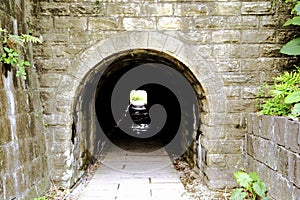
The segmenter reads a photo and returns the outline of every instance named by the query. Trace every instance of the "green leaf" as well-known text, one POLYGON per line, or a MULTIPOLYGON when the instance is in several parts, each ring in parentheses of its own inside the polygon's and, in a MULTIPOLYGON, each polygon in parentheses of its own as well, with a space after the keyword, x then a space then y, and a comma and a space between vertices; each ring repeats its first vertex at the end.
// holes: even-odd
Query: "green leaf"
POLYGON ((21 38, 22 38, 24 42, 40 43, 42 43, 40 39, 36 37, 30 35, 24 34, 22 34, 21 38))
POLYGON ((30 66, 31 65, 29 61, 25 61, 24 64, 26 66, 30 66))
POLYGON ((265 195, 266 191, 266 187, 264 183, 265 182, 259 181, 257 183, 256 181, 253 185, 254 192, 261 197, 267 196, 265 195))
POLYGON ((300 113, 300 103, 296 103, 298 104, 295 104, 293 108, 292 107, 292 111, 291 114, 295 116, 298 116, 300 113))
POLYGON ((244 200, 247 196, 247 195, 243 190, 242 188, 237 188, 239 189, 236 189, 232 192, 230 196, 230 200, 244 200))
POLYGON ((255 172, 250 172, 249 174, 250 178, 254 181, 261 181, 261 180, 257 173, 255 172))
POLYGON ((17 52, 13 51, 12 54, 12 56, 19 56, 19 54, 17 52))
POLYGON ((237 181, 241 186, 245 188, 249 188, 251 182, 253 181, 251 177, 245 172, 235 172, 234 175, 237 181))
POLYGON ((2 61, 5 57, 6 59, 7 54, 6 56, 6 53, 3 52, 1 58, 2 61))
POLYGON ((286 22, 285 22, 284 26, 293 25, 300 25, 300 16, 296 16, 290 19, 286 22))
POLYGON ((288 104, 300 102, 300 91, 295 91, 297 92, 294 92, 290 94, 284 99, 284 103, 288 104))
POLYGON ((297 15, 300 15, 300 3, 298 2, 296 6, 295 6, 293 10, 296 11, 297 15))
POLYGON ((7 47, 2 48, 8 53, 12 52, 13 50, 7 47))
POLYGON ((280 51, 281 53, 289 55, 300 55, 300 38, 295 38, 297 39, 294 39, 290 41, 281 48, 280 51))

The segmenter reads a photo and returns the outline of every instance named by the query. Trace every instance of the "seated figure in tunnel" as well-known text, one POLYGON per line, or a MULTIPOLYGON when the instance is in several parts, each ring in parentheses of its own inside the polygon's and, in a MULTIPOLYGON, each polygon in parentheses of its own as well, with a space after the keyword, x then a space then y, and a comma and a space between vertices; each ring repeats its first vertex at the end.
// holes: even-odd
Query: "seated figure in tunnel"
POLYGON ((142 90, 132 90, 130 94, 130 100, 129 113, 134 123, 142 126, 149 125, 151 121, 150 119, 148 110, 147 105, 147 95, 146 91, 142 90))

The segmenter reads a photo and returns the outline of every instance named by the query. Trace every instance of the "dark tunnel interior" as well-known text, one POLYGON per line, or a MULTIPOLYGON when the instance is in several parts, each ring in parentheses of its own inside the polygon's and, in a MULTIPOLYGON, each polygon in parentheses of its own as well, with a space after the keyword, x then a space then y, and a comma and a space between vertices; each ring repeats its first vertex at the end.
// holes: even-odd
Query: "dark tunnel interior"
MULTIPOLYGON (((178 96, 177 87, 179 91, 181 87, 177 84, 182 84, 180 80, 173 74, 172 70, 179 71, 169 63, 164 63, 156 60, 138 59, 128 59, 124 58, 116 61, 111 64, 107 68, 102 75, 97 87, 95 103, 95 109, 97 117, 101 130, 109 141, 118 146, 122 141, 129 140, 143 142, 155 140, 159 140, 163 146, 171 142, 177 134, 182 122, 182 109, 181 100, 187 98, 178 96), (151 120, 147 127, 147 134, 140 131, 134 131, 133 128, 136 124, 132 119, 128 110, 130 105, 129 98, 129 90, 146 90, 148 98, 146 108, 151 120), (135 75, 139 77, 128 77, 121 85, 128 85, 125 91, 123 89, 116 92, 120 94, 116 101, 112 101, 115 89, 121 80, 128 73, 138 67, 140 71, 135 75), (151 81, 151 78, 156 79, 158 76, 163 78, 162 82, 151 81), (112 108, 118 104, 118 110, 114 112, 112 108), (137 79, 140 81, 137 85, 133 84, 137 79), (113 115, 117 112, 117 117, 113 115), (145 74, 141 72, 146 71, 145 74)), ((189 117, 194 114, 188 113, 189 117)), ((193 112, 192 109, 186 112, 193 112)), ((161 146, 156 147, 161 149, 161 146)))

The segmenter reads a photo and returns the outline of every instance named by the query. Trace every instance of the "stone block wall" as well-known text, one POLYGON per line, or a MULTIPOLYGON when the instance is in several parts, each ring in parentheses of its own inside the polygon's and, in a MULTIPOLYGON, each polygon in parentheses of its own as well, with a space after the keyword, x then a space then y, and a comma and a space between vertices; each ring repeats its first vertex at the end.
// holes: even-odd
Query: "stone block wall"
MULTIPOLYGON (((15 76, 16 71, 13 67, 10 72, 6 70, 1 63, 0 66, 0 199, 6 200, 15 199, 33 199, 41 194, 50 187, 50 181, 47 154, 45 132, 43 124, 42 113, 43 113, 41 104, 37 74, 34 69, 28 69, 28 79, 25 81, 15 76)), ((26 33, 26 23, 30 21, 30 14, 29 16, 26 9, 29 5, 24 1, 14 1, 0 0, 0 25, 2 29, 6 29, 12 34, 16 32, 21 33, 26 33)), ((2 45, 3 37, 0 40, 1 53, 2 55, 2 45)), ((31 55, 21 55, 26 56, 29 60, 31 55)))
POLYGON ((259 116, 256 114, 250 114, 247 118, 247 127, 245 147, 246 159, 246 167, 247 171, 257 171, 268 187, 268 195, 274 199, 281 200, 291 199, 296 200, 300 199, 300 122, 290 120, 284 117, 264 116, 259 116))
POLYGON ((213 90, 219 92, 211 93, 205 88, 204 93, 201 97, 201 108, 199 134, 199 167, 205 181, 211 188, 221 188, 233 186, 235 182, 232 175, 234 171, 243 165, 242 149, 244 138, 244 118, 246 114, 255 110, 255 98, 260 84, 272 81, 272 77, 282 70, 282 66, 289 66, 292 59, 282 56, 279 52, 280 47, 287 41, 290 31, 283 24, 289 16, 290 11, 282 1, 265 0, 249 1, 235 0, 231 1, 215 0, 217 1, 171 0, 146 1, 134 0, 123 1, 117 0, 41 0, 32 2, 36 28, 43 41, 43 45, 34 48, 34 58, 37 64, 45 122, 49 124, 49 159, 53 164, 50 174, 55 180, 65 186, 69 186, 73 183, 72 178, 75 168, 72 149, 71 134, 72 119, 74 99, 82 97, 56 93, 63 90, 72 89, 84 81, 74 76, 76 70, 85 70, 86 64, 78 65, 74 62, 81 54, 80 62, 97 64, 107 57, 120 52, 113 52, 114 49, 128 50, 132 46, 143 48, 151 47, 158 51, 166 47, 173 49, 169 53, 176 58, 181 50, 191 46, 198 52, 185 52, 177 59, 184 61, 197 60, 198 69, 193 72, 200 86, 206 81, 220 79, 222 83, 214 80, 208 87, 218 88, 213 90), (206 60, 209 64, 205 69, 200 61, 190 56, 196 55, 206 60), (99 56, 89 57, 88 51, 85 59, 81 53, 93 49, 99 56), (167 39, 174 37, 178 43, 169 44, 167 39), (103 41, 103 48, 93 48, 97 43, 98 46, 103 41), (220 99, 220 93, 225 93, 226 99, 220 99), (124 34, 128 37, 134 41, 123 40, 124 34), (140 38, 133 38, 136 34, 140 38))

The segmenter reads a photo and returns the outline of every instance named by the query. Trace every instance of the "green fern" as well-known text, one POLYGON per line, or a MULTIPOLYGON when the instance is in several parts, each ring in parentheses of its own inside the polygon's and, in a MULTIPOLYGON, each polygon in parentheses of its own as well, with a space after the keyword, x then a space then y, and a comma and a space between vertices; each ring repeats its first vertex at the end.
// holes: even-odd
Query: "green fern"
POLYGON ((16 76, 26 80, 27 76, 25 68, 25 67, 29 67, 31 64, 30 62, 23 59, 20 55, 20 51, 18 47, 22 47, 24 51, 25 49, 24 45, 30 43, 41 43, 40 39, 36 37, 29 35, 25 34, 19 35, 8 34, 8 31, 5 29, 0 29, 0 32, 3 38, 3 49, 2 54, 0 58, 0 62, 1 62, 7 65, 16 67, 16 76))
POLYGON ((296 66, 296 69, 290 72, 286 72, 279 76, 274 79, 274 85, 270 86, 263 85, 260 90, 260 94, 256 97, 263 103, 260 107, 260 114, 266 115, 287 116, 295 117, 299 115, 298 104, 295 108, 295 103, 300 102, 300 101, 294 102, 290 102, 289 100, 292 94, 300 91, 300 68, 296 66), (288 101, 285 99, 288 98, 288 101))
POLYGON ((30 35, 24 34, 23 33, 20 37, 24 44, 25 43, 41 43, 41 40, 38 38, 30 35))

